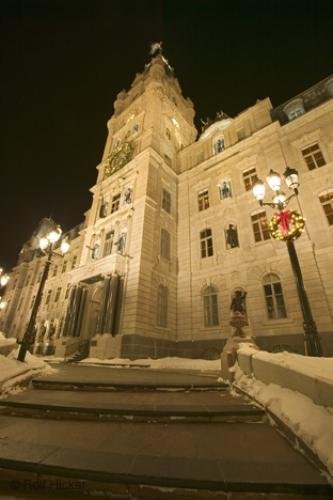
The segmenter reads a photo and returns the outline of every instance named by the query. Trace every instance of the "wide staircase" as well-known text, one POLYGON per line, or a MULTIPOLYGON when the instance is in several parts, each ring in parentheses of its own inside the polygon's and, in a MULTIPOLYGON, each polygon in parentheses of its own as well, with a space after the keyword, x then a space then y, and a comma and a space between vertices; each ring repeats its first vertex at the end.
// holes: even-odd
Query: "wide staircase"
MULTIPOLYGON (((83 498, 97 494, 122 499, 190 499, 290 498, 329 498, 333 492, 326 479, 308 457, 293 448, 284 436, 271 425, 263 409, 244 397, 230 392, 228 386, 218 381, 217 374, 171 370, 151 370, 143 368, 116 368, 81 364, 59 364, 53 374, 34 379, 30 388, 0 401, 1 438, 0 443, 0 487, 5 494, 11 494, 10 486, 15 480, 25 495, 23 484, 32 478, 41 489, 47 485, 49 497, 59 498, 59 491, 68 498, 83 498)), ((36 487, 33 498, 42 498, 45 493, 36 487)))

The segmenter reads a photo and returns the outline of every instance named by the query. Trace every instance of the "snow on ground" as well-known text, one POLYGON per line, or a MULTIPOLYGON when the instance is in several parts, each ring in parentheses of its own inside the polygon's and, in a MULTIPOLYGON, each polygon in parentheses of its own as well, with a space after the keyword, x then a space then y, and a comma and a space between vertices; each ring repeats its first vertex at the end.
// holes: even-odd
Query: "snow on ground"
MULTIPOLYGON (((236 364, 235 369, 235 383, 248 394, 274 414, 283 422, 305 443, 317 454, 320 459, 326 466, 333 478, 333 408, 328 408, 314 404, 312 400, 305 396, 297 392, 286 389, 274 384, 266 384, 253 378, 246 376, 236 364)), ((309 359, 303 357, 304 363, 309 359)), ((311 362, 307 365, 306 362, 304 366, 311 366, 311 362)), ((270 356, 278 356, 276 353, 270 356)), ((262 355, 269 354, 262 352, 262 355)))
POLYGON ((125 358, 116 358, 103 360, 96 358, 86 358, 81 363, 103 364, 128 367, 129 366, 133 367, 137 366, 141 367, 157 369, 180 369, 206 371, 220 371, 221 367, 221 359, 215 360, 194 359, 174 357, 164 357, 166 358, 154 359, 148 358, 132 360, 125 358))
POLYGON ((282 366, 309 376, 324 380, 333 382, 333 358, 315 357, 306 356, 287 352, 275 353, 270 353, 266 351, 260 351, 252 347, 245 343, 241 343, 238 352, 246 354, 252 354, 257 359, 261 359, 277 365, 282 366))
POLYGON ((27 352, 26 355, 25 362, 17 361, 18 349, 15 349, 7 356, 0 355, 0 393, 6 393, 15 385, 29 378, 34 374, 41 372, 46 373, 52 370, 47 363, 27 352))

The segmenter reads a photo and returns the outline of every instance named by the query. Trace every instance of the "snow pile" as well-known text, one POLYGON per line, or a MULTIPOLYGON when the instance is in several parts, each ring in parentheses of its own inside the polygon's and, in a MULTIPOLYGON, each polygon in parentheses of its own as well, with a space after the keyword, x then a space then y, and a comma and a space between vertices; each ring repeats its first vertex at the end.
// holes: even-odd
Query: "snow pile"
POLYGON ((136 367, 142 367, 156 369, 173 369, 207 371, 220 371, 221 367, 221 363, 220 359, 216 360, 194 359, 174 357, 164 357, 166 358, 154 359, 148 358, 132 360, 124 358, 116 358, 103 360, 96 358, 87 358, 82 361, 82 363, 94 363, 111 365, 129 367, 127 366, 136 367))
MULTIPOLYGON (((253 378, 246 376, 236 364, 235 373, 235 384, 265 407, 283 422, 305 443, 315 452, 333 477, 333 408, 328 408, 314 404, 312 400, 305 396, 297 392, 286 389, 274 384, 266 384, 253 378)), ((304 370, 309 370, 312 365, 311 361, 324 361, 323 366, 323 371, 326 376, 326 367, 329 366, 324 359, 303 358, 304 364, 304 370)), ((276 359, 284 360, 289 363, 288 358, 295 356, 288 353, 273 354, 261 352, 259 356, 272 356, 276 359), (287 355, 287 359, 282 355, 287 355)), ((319 364, 313 363, 319 371, 319 364)), ((257 350, 255 356, 259 355, 257 350)))
POLYGON ((297 372, 326 381, 333 382, 333 358, 315 357, 311 357, 287 352, 275 353, 271 353, 264 351, 259 351, 245 343, 241 343, 238 352, 249 355, 253 355, 254 358, 269 362, 276 365, 282 366, 297 372))
POLYGON ((0 355, 0 392, 7 392, 14 385, 24 381, 29 378, 34 374, 41 372, 50 372, 51 368, 43 361, 37 358, 28 352, 26 354, 25 362, 17 361, 18 348, 10 353, 7 357, 0 355))

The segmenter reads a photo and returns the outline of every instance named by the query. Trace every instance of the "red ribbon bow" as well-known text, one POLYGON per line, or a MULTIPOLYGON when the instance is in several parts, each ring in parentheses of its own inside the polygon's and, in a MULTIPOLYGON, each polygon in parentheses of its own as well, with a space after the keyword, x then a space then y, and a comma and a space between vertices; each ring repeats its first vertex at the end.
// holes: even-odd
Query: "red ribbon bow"
POLYGON ((277 220, 280 228, 285 237, 289 235, 289 226, 291 222, 292 214, 293 213, 289 210, 285 210, 287 211, 282 211, 276 214, 277 220))

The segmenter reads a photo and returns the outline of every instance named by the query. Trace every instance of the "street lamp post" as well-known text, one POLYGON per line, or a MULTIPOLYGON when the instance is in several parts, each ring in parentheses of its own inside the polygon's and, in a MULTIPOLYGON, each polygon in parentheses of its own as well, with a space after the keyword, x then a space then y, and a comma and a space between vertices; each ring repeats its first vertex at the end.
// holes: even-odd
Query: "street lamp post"
POLYGON ((288 197, 281 190, 281 178, 279 174, 271 170, 267 178, 267 182, 269 186, 275 193, 273 201, 267 203, 263 201, 265 196, 265 185, 262 181, 258 180, 253 187, 253 194, 261 206, 267 205, 278 210, 269 223, 269 229, 272 237, 286 242, 288 252, 297 288, 298 295, 303 317, 303 325, 306 348, 306 353, 311 356, 322 356, 322 349, 318 333, 316 324, 313 317, 310 305, 304 285, 303 278, 294 242, 302 233, 304 226, 304 219, 297 211, 285 210, 291 198, 298 195, 298 189, 299 183, 297 170, 289 167, 287 167, 284 173, 285 181, 289 189, 291 189, 295 192, 288 197))
POLYGON ((39 286, 35 299, 30 317, 29 322, 22 340, 20 343, 20 347, 17 359, 22 362, 24 362, 26 354, 31 344, 33 344, 34 340, 35 321, 42 298, 44 286, 47 279, 49 270, 51 263, 53 254, 60 255, 64 255, 69 249, 69 244, 65 239, 62 241, 60 246, 61 254, 54 252, 54 245, 60 238, 62 232, 60 226, 57 226, 44 237, 40 238, 39 244, 40 248, 46 256, 46 261, 45 265, 39 286))
MULTIPOLYGON (((6 286, 10 278, 8 274, 4 272, 3 268, 0 268, 0 288, 2 288, 6 286)), ((4 310, 5 309, 7 305, 7 301, 5 300, 0 296, 0 310, 4 310)))

